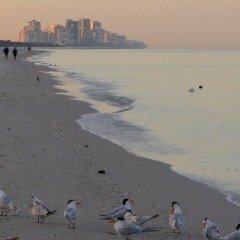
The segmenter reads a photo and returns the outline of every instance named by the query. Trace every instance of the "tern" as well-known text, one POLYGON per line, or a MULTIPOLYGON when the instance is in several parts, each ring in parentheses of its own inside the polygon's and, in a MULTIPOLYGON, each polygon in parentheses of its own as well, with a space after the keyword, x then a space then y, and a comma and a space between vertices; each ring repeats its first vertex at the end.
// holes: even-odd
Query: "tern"
POLYGON ((219 239, 221 234, 220 229, 220 228, 216 223, 212 222, 209 218, 205 218, 203 221, 203 232, 204 236, 210 240, 217 240, 219 239))
POLYGON ((126 237, 126 240, 129 240, 129 236, 135 234, 151 232, 158 231, 157 229, 153 228, 142 228, 141 226, 130 223, 125 221, 124 218, 120 217, 115 220, 108 221, 111 223, 114 223, 114 229, 116 230, 117 234, 121 236, 126 237))
POLYGON ((101 215, 100 216, 104 217, 101 219, 106 220, 113 220, 119 218, 123 218, 125 214, 126 214, 128 210, 131 210, 131 205, 130 203, 134 201, 127 199, 129 198, 125 198, 122 202, 123 205, 119 207, 112 212, 107 214, 101 215))
POLYGON ((78 217, 78 213, 77 210, 76 205, 81 205, 81 203, 77 201, 73 200, 70 200, 69 199, 67 208, 64 212, 64 219, 67 223, 69 228, 71 228, 71 224, 73 229, 74 227, 75 229, 75 223, 78 217))
POLYGON ((8 212, 9 212, 16 209, 16 208, 13 203, 10 197, 1 190, 0 191, 0 210, 2 211, 1 215, 3 216, 5 211, 5 216, 7 216, 8 212))
POLYGON ((238 224, 235 231, 229 234, 225 237, 220 237, 219 240, 240 240, 240 224, 238 224))
POLYGON ((174 234, 177 229, 180 234, 181 230, 181 229, 184 223, 184 216, 182 211, 180 207, 178 202, 172 202, 172 208, 169 218, 169 222, 170 226, 174 229, 174 234))
POLYGON ((156 214, 152 216, 146 215, 140 216, 142 217, 137 216, 134 212, 131 211, 133 210, 128 210, 126 214, 124 215, 124 219, 126 222, 136 224, 140 226, 141 225, 142 225, 151 220, 154 219, 160 215, 158 214, 156 214))
POLYGON ((40 219, 42 219, 41 223, 43 223, 45 218, 46 217, 55 213, 58 210, 54 210, 52 211, 43 203, 45 202, 43 202, 34 196, 33 195, 31 196, 33 200, 33 206, 31 212, 33 216, 37 217, 38 223, 40 223, 40 219))

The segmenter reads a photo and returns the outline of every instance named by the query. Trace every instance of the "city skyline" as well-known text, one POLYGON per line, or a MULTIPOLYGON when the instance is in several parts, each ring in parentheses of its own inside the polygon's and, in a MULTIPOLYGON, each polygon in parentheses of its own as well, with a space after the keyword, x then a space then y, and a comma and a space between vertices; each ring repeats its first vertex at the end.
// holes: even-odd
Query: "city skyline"
POLYGON ((102 23, 94 19, 81 17, 77 20, 70 19, 66 19, 65 25, 55 24, 50 25, 44 29, 42 29, 41 22, 37 20, 33 20, 29 21, 27 25, 23 26, 22 30, 19 33, 19 42, 23 43, 38 44, 56 45, 63 46, 86 47, 109 48, 146 48, 146 45, 142 41, 132 40, 128 39, 126 35, 121 35, 115 32, 112 32, 104 28, 102 23))
POLYGON ((50 22, 64 25, 64 20, 71 16, 74 20, 80 16, 89 16, 104 23, 107 29, 126 35, 131 39, 138 39, 143 41, 151 48, 159 48, 163 49, 174 48, 198 48, 202 49, 215 48, 240 48, 240 33, 238 25, 240 18, 239 12, 240 8, 240 1, 236 0, 137 0, 124 0, 120 1, 114 0, 43 0, 39 1, 29 0, 10 0, 1 4, 2 9, 6 9, 1 14, 3 21, 0 22, 1 33, 0 38, 4 40, 18 40, 18 33, 22 26, 30 19, 38 19, 45 28, 50 22))

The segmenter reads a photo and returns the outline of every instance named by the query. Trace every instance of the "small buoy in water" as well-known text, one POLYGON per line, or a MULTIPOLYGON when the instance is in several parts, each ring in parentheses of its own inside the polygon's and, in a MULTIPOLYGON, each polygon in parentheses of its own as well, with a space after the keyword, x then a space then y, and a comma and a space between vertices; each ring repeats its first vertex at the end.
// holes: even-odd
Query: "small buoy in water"
POLYGON ((192 86, 188 91, 190 92, 194 92, 195 90, 192 86))
POLYGON ((201 85, 200 84, 199 89, 202 89, 204 87, 201 85))

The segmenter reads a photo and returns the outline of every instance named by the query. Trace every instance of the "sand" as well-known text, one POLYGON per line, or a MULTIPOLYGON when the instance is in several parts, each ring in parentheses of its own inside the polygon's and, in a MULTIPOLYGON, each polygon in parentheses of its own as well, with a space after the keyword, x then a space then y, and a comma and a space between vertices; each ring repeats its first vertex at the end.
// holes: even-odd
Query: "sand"
POLYGON ((67 96, 59 94, 60 90, 55 89, 54 85, 61 83, 50 77, 48 73, 51 69, 24 61, 25 55, 21 53, 16 62, 10 58, 7 62, 1 55, 0 66, 0 106, 1 110, 0 127, 1 136, 0 143, 0 188, 12 197, 17 206, 22 210, 18 213, 11 212, 8 217, 0 216, 0 239, 10 239, 16 237, 23 240, 74 239, 95 240, 122 239, 115 234, 112 225, 101 220, 99 215, 110 211, 120 204, 124 196, 136 200, 133 209, 138 214, 152 214, 159 213, 161 216, 146 226, 159 227, 159 232, 136 236, 130 239, 204 239, 202 232, 202 219, 208 217, 221 225, 223 235, 233 230, 240 221, 239 208, 226 200, 224 195, 212 188, 179 175, 170 170, 170 166, 159 162, 135 156, 127 152, 119 146, 81 129, 76 120, 83 114, 93 112, 89 104, 71 99, 67 96), (31 194, 35 194, 39 198, 47 203, 50 208, 57 209, 57 213, 47 218, 43 224, 37 224, 35 219, 31 216, 31 194), (172 201, 178 201, 181 205, 184 212, 186 222, 182 234, 174 234, 168 223, 168 216, 172 201), (68 229, 63 219, 63 214, 67 200, 73 198, 82 200, 82 205, 79 209, 79 218, 76 229, 68 229), (106 174, 97 174, 100 169, 106 170, 106 174), (35 76, 39 77, 40 81, 36 80, 35 76))

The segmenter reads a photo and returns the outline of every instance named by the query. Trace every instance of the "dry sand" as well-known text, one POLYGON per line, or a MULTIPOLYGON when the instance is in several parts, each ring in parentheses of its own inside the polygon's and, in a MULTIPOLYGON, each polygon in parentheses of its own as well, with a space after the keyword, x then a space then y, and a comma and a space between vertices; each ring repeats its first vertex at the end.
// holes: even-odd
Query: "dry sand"
POLYGON ((58 84, 57 80, 52 79, 49 74, 42 72, 51 70, 19 59, 15 62, 10 58, 7 62, 1 55, 0 66, 0 106, 1 110, 0 127, 1 136, 0 143, 0 188, 10 195, 21 210, 21 213, 10 213, 8 217, 0 217, 0 239, 9 239, 15 237, 24 240, 72 239, 95 240, 122 239, 118 235, 113 235, 114 231, 111 225, 100 220, 99 214, 108 212, 117 206, 125 196, 134 199, 137 203, 132 207, 137 214, 152 214, 159 213, 160 217, 147 226, 159 227, 159 232, 132 237, 135 239, 205 239, 202 235, 202 218, 209 217, 220 224, 224 234, 232 231, 240 220, 238 207, 226 201, 224 195, 213 189, 172 172, 169 165, 132 155, 120 147, 106 140, 82 130, 75 121, 83 114, 94 111, 87 103, 71 100, 67 96, 59 95, 53 85, 58 84), (58 210, 56 215, 51 216, 42 224, 37 224, 31 215, 31 193, 35 195, 46 202, 50 207, 58 210), (172 200, 180 202, 184 211, 186 223, 182 234, 174 234, 168 225, 168 216, 172 200), (76 229, 68 229, 63 220, 63 212, 66 206, 66 201, 71 198, 82 199, 83 204, 79 211, 79 218, 76 229), (107 173, 103 175, 98 174, 99 169, 104 169, 107 173), (36 81, 35 76, 39 76, 42 81, 36 81))

